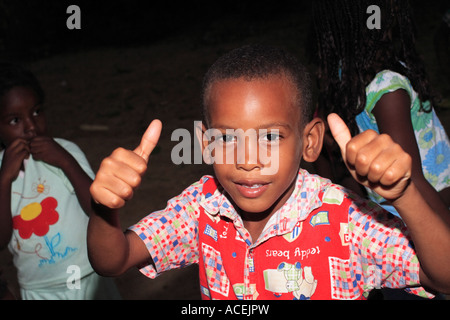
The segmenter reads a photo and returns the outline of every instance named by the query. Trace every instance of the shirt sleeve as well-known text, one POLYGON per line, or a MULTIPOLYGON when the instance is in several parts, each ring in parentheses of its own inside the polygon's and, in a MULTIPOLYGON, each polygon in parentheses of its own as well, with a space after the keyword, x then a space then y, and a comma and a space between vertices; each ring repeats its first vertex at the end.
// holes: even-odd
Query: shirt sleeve
POLYGON ((95 175, 84 153, 80 148, 79 146, 74 143, 73 142, 58 138, 55 138, 55 142, 56 141, 70 153, 78 163, 83 170, 91 179, 95 179, 95 175))
POLYGON ((388 70, 384 70, 376 75, 372 81, 366 88, 366 104, 364 112, 366 112, 371 120, 375 120, 372 111, 376 104, 381 98, 384 94, 396 91, 403 88, 409 95, 412 102, 415 98, 415 93, 410 82, 408 78, 398 73, 388 70))
MULTIPOLYGON (((68 152, 77 162, 86 174, 92 179, 94 179, 95 175, 85 155, 81 149, 74 143, 70 141, 64 139, 58 138, 54 138, 54 140, 68 152)), ((50 171, 59 177, 64 185, 71 193, 76 193, 69 179, 65 174, 63 170, 57 167, 51 165, 47 163, 43 162, 42 164, 50 171)))
POLYGON ((433 296, 420 287, 419 273, 420 265, 407 229, 402 221, 372 202, 361 199, 353 201, 349 208, 349 230, 351 234, 351 261, 361 287, 367 292, 375 288, 387 287, 392 288, 407 288, 406 290, 423 297, 432 298, 433 296))
POLYGON ((169 200, 165 209, 151 213, 129 229, 137 234, 146 246, 153 260, 154 265, 143 266, 140 270, 143 274, 150 278, 154 278, 162 272, 172 269, 187 266, 194 263, 198 263, 199 256, 198 245, 198 225, 199 203, 202 187, 202 180, 184 190, 180 195, 169 200))

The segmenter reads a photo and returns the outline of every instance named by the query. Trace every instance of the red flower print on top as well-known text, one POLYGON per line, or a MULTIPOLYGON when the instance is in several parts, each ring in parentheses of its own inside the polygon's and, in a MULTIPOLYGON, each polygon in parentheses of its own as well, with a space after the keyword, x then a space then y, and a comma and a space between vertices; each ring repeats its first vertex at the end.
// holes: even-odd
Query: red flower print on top
POLYGON ((13 217, 13 228, 18 230, 21 238, 26 239, 30 238, 33 233, 38 236, 45 236, 49 230, 49 226, 55 224, 59 218, 58 212, 55 210, 57 206, 57 200, 52 197, 47 197, 39 203, 35 202, 29 204, 22 208, 20 215, 13 217))

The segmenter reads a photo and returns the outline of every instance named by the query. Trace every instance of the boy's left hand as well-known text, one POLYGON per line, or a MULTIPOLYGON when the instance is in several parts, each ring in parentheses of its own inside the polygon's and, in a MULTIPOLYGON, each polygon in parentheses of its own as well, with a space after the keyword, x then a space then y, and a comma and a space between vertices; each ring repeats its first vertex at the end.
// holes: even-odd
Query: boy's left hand
POLYGON ((328 117, 328 123, 332 134, 341 150, 342 156, 353 178, 363 185, 372 189, 385 199, 393 201, 402 196, 410 182, 412 162, 411 157, 396 143, 392 139, 389 135, 383 134, 379 134, 372 130, 367 130, 352 138, 349 130, 344 121, 336 114, 330 114, 328 117))

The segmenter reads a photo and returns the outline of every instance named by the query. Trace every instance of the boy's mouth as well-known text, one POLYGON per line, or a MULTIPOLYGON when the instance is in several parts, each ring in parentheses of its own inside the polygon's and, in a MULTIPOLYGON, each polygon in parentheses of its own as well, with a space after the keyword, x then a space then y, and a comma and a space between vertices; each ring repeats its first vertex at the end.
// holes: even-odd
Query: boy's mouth
POLYGON ((241 180, 235 182, 237 189, 241 195, 247 198, 255 198, 260 196, 268 187, 270 183, 266 182, 258 181, 245 180, 241 180))
POLYGON ((260 187, 264 185, 261 184, 256 184, 252 185, 241 185, 241 186, 246 188, 255 189, 260 187))

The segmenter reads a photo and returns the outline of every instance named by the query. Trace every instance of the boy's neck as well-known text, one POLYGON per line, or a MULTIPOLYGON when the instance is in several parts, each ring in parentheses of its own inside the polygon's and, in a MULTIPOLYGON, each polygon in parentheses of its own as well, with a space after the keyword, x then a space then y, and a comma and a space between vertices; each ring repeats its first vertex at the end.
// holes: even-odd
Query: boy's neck
POLYGON ((249 232, 251 237, 252 243, 256 242, 263 231, 268 221, 273 214, 268 216, 263 220, 255 221, 243 220, 244 226, 248 232, 249 232))

